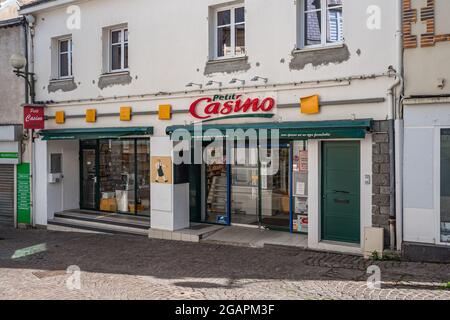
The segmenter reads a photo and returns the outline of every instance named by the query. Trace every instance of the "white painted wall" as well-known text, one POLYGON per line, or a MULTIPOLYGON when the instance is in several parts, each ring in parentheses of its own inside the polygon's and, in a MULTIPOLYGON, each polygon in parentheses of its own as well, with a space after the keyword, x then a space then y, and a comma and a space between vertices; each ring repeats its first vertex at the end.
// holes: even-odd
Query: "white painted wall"
POLYGON ((47 180, 48 164, 47 141, 35 140, 35 163, 36 163, 34 175, 35 176, 34 183, 35 188, 34 211, 35 224, 44 226, 47 225, 48 215, 48 187, 47 180))
POLYGON ((405 131, 404 154, 404 211, 403 215, 404 227, 404 241, 434 244, 440 244, 440 128, 450 128, 449 103, 439 103, 439 99, 434 99, 434 104, 406 104, 405 109, 405 117, 404 121, 405 131))
MULTIPOLYGON (((81 9, 81 30, 69 30, 66 26, 67 15, 65 6, 37 13, 35 48, 37 83, 37 99, 44 101, 53 100, 60 104, 50 104, 46 112, 51 116, 58 110, 64 110, 68 114, 83 114, 87 108, 97 108, 99 113, 118 112, 120 105, 132 106, 134 111, 156 110, 159 104, 170 103, 175 110, 186 110, 192 101, 203 94, 184 86, 190 81, 206 84, 210 79, 224 83, 223 93, 236 92, 237 85, 228 85, 229 81, 236 77, 247 81, 248 88, 238 91, 245 94, 277 92, 277 103, 298 103, 300 97, 320 93, 322 101, 363 98, 386 97, 386 92, 393 79, 385 78, 316 85, 291 85, 296 82, 339 78, 358 75, 383 73, 391 66, 397 67, 397 44, 396 34, 399 15, 397 1, 385 0, 344 0, 344 22, 345 42, 350 52, 350 60, 340 63, 331 63, 313 67, 310 63, 302 70, 290 70, 289 65, 297 40, 297 21, 295 0, 245 0, 247 19, 247 47, 250 70, 232 73, 218 73, 207 77, 203 74, 209 55, 209 35, 208 18, 210 6, 228 3, 222 0, 162 1, 134 0, 132 6, 127 2, 119 0, 77 1, 81 9), (119 85, 100 90, 97 84, 102 71, 102 28, 123 23, 128 23, 130 71, 133 81, 128 85, 119 85), (51 38, 72 34, 74 79, 78 87, 75 91, 50 93, 47 88, 51 77, 51 38), (370 30, 365 26, 368 15, 365 10, 371 5, 378 5, 381 9, 381 30, 370 30), (256 75, 269 78, 269 85, 255 88, 256 84, 249 81, 256 75), (174 93, 163 97, 148 96, 142 97, 133 95, 154 94, 158 92, 174 93), (80 103, 72 100, 100 98, 99 102, 88 100, 80 103), (273 85, 288 84, 284 86, 273 87, 273 85)), ((386 119, 388 112, 388 102, 372 105, 353 105, 323 108, 320 114, 312 116, 303 116, 296 109, 280 111, 280 120, 314 120, 363 118, 386 119)), ((84 119, 71 119, 63 126, 56 126, 52 120, 47 122, 47 128, 131 126, 154 125, 156 136, 165 136, 165 127, 170 123, 158 121, 156 116, 138 116, 130 123, 120 122, 117 117, 102 118, 95 124, 86 124, 84 119)), ((187 114, 176 114, 170 124, 181 124, 194 120, 187 114)), ((213 86, 205 95, 218 94, 218 89, 213 86)))
POLYGON ((47 225, 47 220, 53 218, 55 213, 67 210, 79 208, 80 191, 79 170, 79 141, 52 141, 48 142, 39 140, 36 140, 35 159, 36 157, 36 169, 35 173, 36 179, 35 185, 36 209, 35 216, 37 225, 47 225), (48 183, 48 175, 50 171, 50 155, 53 153, 62 153, 62 167, 63 179, 58 183, 52 184, 48 183))

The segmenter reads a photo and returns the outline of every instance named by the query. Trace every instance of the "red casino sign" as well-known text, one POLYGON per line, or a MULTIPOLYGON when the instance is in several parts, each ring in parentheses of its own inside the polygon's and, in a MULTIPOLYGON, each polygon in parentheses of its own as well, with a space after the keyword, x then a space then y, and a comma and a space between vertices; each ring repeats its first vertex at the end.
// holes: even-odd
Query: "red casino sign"
POLYGON ((34 130, 44 129, 45 127, 44 111, 44 107, 42 106, 24 106, 24 129, 36 129, 34 130))
POLYGON ((214 116, 226 116, 234 114, 255 112, 264 112, 262 113, 272 112, 275 107, 276 103, 274 98, 268 97, 263 99, 257 98, 243 98, 242 95, 230 94, 226 95, 215 95, 212 97, 205 97, 195 100, 191 105, 189 109, 191 115, 196 118, 203 120, 208 119, 214 116))

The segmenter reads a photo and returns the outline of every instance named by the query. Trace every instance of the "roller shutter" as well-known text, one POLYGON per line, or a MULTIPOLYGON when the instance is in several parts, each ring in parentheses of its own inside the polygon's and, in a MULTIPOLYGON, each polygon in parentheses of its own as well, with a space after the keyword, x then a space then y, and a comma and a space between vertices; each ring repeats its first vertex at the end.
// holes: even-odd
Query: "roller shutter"
POLYGON ((0 225, 14 227, 14 165, 0 165, 0 225))

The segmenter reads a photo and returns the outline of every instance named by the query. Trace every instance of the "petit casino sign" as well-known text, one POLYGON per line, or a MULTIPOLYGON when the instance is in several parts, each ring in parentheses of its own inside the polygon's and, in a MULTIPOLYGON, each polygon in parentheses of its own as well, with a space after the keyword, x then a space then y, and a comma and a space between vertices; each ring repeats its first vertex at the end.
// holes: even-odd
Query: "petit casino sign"
POLYGON ((212 97, 205 97, 195 100, 191 105, 189 109, 190 114, 195 118, 203 120, 208 119, 214 116, 225 116, 234 114, 254 112, 271 112, 275 107, 276 103, 274 98, 268 97, 263 99, 257 98, 245 98, 241 95, 237 94, 228 94, 226 95, 215 95, 212 97))

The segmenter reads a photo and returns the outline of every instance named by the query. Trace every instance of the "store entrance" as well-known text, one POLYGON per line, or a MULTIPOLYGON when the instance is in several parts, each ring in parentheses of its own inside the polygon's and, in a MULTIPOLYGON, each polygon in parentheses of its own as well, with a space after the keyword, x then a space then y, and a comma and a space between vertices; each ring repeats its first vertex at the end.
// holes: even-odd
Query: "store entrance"
POLYGON ((308 216, 307 181, 308 171, 307 160, 307 141, 288 141, 266 147, 246 144, 227 149, 222 147, 203 145, 203 153, 207 159, 207 163, 202 166, 202 192, 204 196, 201 222, 230 225, 263 227, 275 230, 307 233, 308 216))
POLYGON ((84 140, 80 142, 81 184, 80 185, 81 190, 80 208, 86 210, 93 210, 105 212, 150 216, 150 144, 149 139, 128 138, 124 139, 110 139, 84 140))

